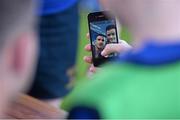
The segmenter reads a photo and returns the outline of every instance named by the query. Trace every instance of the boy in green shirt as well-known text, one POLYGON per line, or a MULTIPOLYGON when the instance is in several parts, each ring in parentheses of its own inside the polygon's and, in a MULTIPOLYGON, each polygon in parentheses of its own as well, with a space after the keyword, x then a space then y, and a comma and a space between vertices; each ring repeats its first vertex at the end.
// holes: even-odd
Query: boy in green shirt
POLYGON ((65 99, 64 106, 69 112, 69 118, 101 118, 112 119, 112 118, 121 119, 176 119, 180 118, 180 45, 180 18, 179 14, 180 8, 180 0, 110 0, 112 1, 104 0, 101 2, 105 7, 111 9, 119 18, 122 24, 127 26, 132 34, 134 42, 133 45, 133 50, 129 51, 118 57, 116 61, 113 63, 104 67, 100 72, 93 76, 92 80, 86 81, 76 86, 73 92, 65 99))

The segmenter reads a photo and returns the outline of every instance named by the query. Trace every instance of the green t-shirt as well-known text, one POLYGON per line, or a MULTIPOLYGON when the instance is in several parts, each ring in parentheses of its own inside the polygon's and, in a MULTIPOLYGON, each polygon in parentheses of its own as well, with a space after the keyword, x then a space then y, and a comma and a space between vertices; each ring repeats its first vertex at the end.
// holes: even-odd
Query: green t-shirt
POLYGON ((76 106, 82 106, 93 107, 97 109, 100 114, 102 118, 106 118, 131 119, 131 118, 136 119, 144 118, 145 119, 157 119, 180 118, 180 63, 158 66, 143 66, 125 63, 123 64, 117 63, 104 67, 102 71, 95 75, 92 79, 85 81, 81 84, 77 85, 70 95, 66 97, 62 107, 69 110, 76 106))

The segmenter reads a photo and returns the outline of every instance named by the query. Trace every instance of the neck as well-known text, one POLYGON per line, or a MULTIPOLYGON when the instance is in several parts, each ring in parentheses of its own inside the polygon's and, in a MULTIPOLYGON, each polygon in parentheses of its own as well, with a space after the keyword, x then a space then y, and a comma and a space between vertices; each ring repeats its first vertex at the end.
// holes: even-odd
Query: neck
POLYGON ((172 24, 155 24, 147 26, 147 25, 143 27, 142 27, 139 29, 135 29, 132 31, 132 35, 134 43, 133 43, 135 48, 139 48, 140 47, 146 42, 148 41, 145 41, 151 39, 155 40, 152 42, 156 42, 160 44, 175 43, 180 43, 180 23, 178 22, 176 22, 172 24))
POLYGON ((104 48, 100 48, 96 46, 96 47, 98 50, 102 50, 104 48))

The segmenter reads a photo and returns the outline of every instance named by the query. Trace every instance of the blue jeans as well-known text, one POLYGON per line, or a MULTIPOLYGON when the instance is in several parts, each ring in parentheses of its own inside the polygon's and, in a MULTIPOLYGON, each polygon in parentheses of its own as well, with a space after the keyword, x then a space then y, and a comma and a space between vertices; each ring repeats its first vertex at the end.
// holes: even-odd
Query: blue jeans
POLYGON ((77 4, 62 12, 44 16, 41 17, 39 25, 40 47, 40 51, 39 60, 36 73, 34 82, 30 91, 29 90, 29 95, 41 99, 48 99, 59 98, 65 96, 69 91, 66 87, 68 83, 69 79, 67 75, 67 70, 75 64, 76 58, 76 54, 77 48, 79 19, 78 12, 78 6, 77 4))

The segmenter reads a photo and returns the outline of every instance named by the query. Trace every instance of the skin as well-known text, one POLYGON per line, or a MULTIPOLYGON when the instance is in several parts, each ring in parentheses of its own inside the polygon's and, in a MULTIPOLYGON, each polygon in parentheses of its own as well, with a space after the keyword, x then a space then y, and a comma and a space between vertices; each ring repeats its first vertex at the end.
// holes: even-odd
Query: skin
POLYGON ((116 42, 116 30, 114 29, 109 29, 111 30, 107 30, 107 38, 110 43, 116 42))
POLYGON ((136 49, 140 49, 145 44, 143 43, 148 41, 148 38, 152 38, 152 37, 156 39, 155 41, 160 43, 161 44, 175 42, 179 41, 180 33, 180 17, 178 11, 180 11, 180 1, 178 0, 126 0, 100 0, 101 5, 106 9, 110 10, 118 19, 122 25, 127 27, 129 32, 132 34, 133 43, 133 48, 136 49))
POLYGON ((97 36, 96 41, 96 47, 99 49, 103 49, 105 45, 105 42, 103 36, 97 36))
POLYGON ((0 92, 1 95, 0 100, 0 117, 3 113, 3 112, 10 101, 14 99, 20 92, 24 91, 28 88, 31 83, 31 77, 33 76, 33 72, 36 64, 37 48, 36 38, 34 33, 30 30, 21 33, 11 38, 8 39, 10 40, 4 44, 2 51, 1 49, 0 58, 1 58, 0 63, 0 88, 2 89, 0 92))

